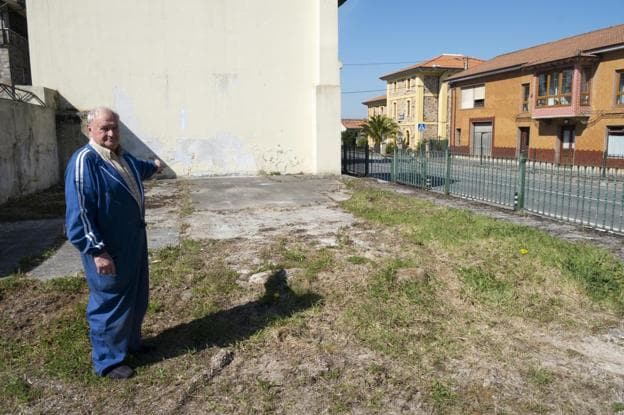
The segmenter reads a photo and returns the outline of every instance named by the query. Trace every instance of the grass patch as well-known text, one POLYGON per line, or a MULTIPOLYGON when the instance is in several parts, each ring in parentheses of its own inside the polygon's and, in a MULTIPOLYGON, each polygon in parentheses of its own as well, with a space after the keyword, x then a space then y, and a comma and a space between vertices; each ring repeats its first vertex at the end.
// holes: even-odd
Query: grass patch
POLYGON ((502 274, 519 273, 522 278, 543 274, 544 268, 559 272, 582 288, 590 299, 624 315, 624 264, 608 252, 593 245, 564 241, 551 236, 540 230, 480 216, 468 211, 442 207, 407 196, 373 188, 362 182, 349 180, 348 185, 354 192, 352 198, 342 203, 343 207, 354 214, 377 223, 397 227, 401 235, 417 245, 431 245, 451 253, 459 259, 480 259, 485 265, 490 276, 484 276, 478 271, 469 271, 467 280, 474 292, 496 294, 483 297, 486 301, 507 301, 510 290, 503 280, 491 277, 500 270, 502 274))
POLYGON ((359 339, 372 348, 396 357, 412 362, 435 359, 451 351, 452 346, 443 324, 435 319, 434 315, 442 316, 444 312, 436 301, 435 282, 418 280, 397 282, 397 271, 403 268, 413 267, 413 262, 406 259, 396 258, 384 264, 372 275, 363 288, 356 292, 355 300, 349 304, 345 311, 346 318, 355 329, 359 339))
POLYGON ((52 291, 64 293, 77 293, 84 292, 87 287, 86 277, 63 277, 61 278, 56 278, 46 281, 42 284, 42 288, 46 291, 52 291))
POLYGON ((53 377, 72 382, 91 383, 96 380, 91 371, 91 361, 90 354, 91 348, 88 338, 88 328, 85 316, 85 304, 80 302, 39 331, 34 349, 34 358, 38 358, 45 373, 53 377))
POLYGON ((514 293, 511 284, 499 278, 492 272, 481 267, 477 268, 470 267, 468 268, 460 268, 460 274, 468 290, 472 296, 487 304, 494 305, 507 305, 512 301, 514 293))
POLYGON ((364 264, 368 262, 368 259, 364 257, 358 256, 349 256, 348 258, 347 256, 347 261, 350 263, 358 265, 360 264, 364 264))
POLYGON ((178 212, 180 217, 186 217, 191 215, 195 210, 190 193, 191 187, 191 183, 187 180, 177 180, 178 206, 178 212))
POLYGON ((0 222, 11 222, 25 220, 41 219, 60 218, 64 216, 65 212, 64 186, 61 184, 53 186, 46 190, 17 198, 11 199, 0 206, 0 222))
MULTIPOLYGON (((33 387, 29 382, 19 375, 3 373, 5 374, 0 375, 0 401, 4 402, 12 406, 30 402, 35 400, 41 396, 41 390, 33 387)), ((0 406, 0 410, 2 410, 4 406, 0 406)))

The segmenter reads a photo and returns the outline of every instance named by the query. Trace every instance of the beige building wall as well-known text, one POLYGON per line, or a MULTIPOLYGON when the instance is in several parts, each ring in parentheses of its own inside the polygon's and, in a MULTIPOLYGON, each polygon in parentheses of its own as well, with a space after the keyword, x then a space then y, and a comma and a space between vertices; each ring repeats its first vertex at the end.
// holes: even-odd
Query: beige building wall
POLYGON ((263 172, 298 173, 340 173, 340 97, 336 0, 313 0, 302 2, 275 0, 268 2, 240 0, 186 0, 182 6, 163 0, 111 0, 106 2, 91 0, 29 0, 27 4, 33 83, 57 90, 68 103, 82 111, 101 104, 110 106, 120 113, 125 145, 139 156, 159 156, 179 175, 204 175, 257 174, 263 172))
POLYGON ((415 148, 421 140, 427 139, 448 138, 449 122, 449 88, 445 80, 448 76, 458 71, 447 72, 418 70, 410 74, 405 74, 387 80, 387 108, 388 116, 398 122, 404 140, 409 136, 409 147, 415 148), (426 126, 425 132, 419 132, 417 126, 422 123, 426 126))

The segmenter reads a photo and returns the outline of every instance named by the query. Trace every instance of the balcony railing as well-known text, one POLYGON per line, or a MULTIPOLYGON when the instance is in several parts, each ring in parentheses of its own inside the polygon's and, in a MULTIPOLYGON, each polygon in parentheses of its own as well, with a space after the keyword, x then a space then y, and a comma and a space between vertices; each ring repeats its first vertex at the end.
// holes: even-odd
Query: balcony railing
POLYGON ((0 46, 6 45, 13 44, 17 42, 27 43, 27 38, 8 28, 0 28, 0 46))
POLYGON ((0 83, 0 99, 7 99, 19 102, 28 103, 43 106, 41 107, 46 107, 45 103, 38 97, 30 91, 20 89, 13 86, 0 83))

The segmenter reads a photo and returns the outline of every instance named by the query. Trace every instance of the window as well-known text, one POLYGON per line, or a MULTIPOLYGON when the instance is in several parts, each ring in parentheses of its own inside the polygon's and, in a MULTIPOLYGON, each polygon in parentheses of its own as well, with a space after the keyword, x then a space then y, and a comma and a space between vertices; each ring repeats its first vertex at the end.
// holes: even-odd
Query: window
POLYGON ((395 102, 393 102, 393 106, 392 111, 393 111, 392 116, 396 118, 398 114, 397 113, 397 103, 395 102))
POLYGON ((521 112, 528 112, 529 110, 529 105, 530 85, 528 84, 522 84, 522 101, 521 112))
POLYGON ((406 105, 407 105, 406 112, 407 117, 411 116, 411 100, 407 100, 406 105))
POLYGON ((590 90, 592 75, 593 75, 591 67, 584 67, 581 71, 581 82, 580 101, 580 105, 586 106, 590 104, 590 90))
POLYGON ((397 83, 395 80, 393 83, 393 89, 395 93, 397 90, 397 83))
POLYGON ((461 89, 461 109, 467 109, 480 107, 484 107, 485 97, 485 85, 478 85, 480 86, 466 87, 461 89))
POLYGON ((409 90, 411 87, 411 78, 407 78, 405 81, 406 85, 406 89, 409 90))
POLYGON ((571 105, 573 69, 565 69, 565 70, 548 73, 543 73, 538 75, 538 94, 536 104, 539 107, 550 106, 571 105))
POLYGON ((608 127, 607 152, 607 157, 612 158, 624 158, 624 126, 619 126, 617 127, 608 127))
POLYGON ((410 144, 410 130, 406 130, 405 133, 405 143, 408 147, 410 144))
POLYGON ((455 138, 455 144, 456 146, 460 146, 461 144, 461 129, 459 128, 456 129, 455 138))
POLYGON ((617 84, 618 86, 616 96, 616 104, 619 105, 624 105, 624 70, 622 71, 618 71, 617 74, 618 78, 617 79, 617 84))

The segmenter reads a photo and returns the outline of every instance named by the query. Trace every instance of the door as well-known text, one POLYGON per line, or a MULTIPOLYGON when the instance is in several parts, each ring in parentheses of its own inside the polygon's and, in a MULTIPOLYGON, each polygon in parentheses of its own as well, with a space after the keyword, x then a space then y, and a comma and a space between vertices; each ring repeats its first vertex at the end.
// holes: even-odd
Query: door
POLYGON ((491 156, 492 138, 492 122, 475 122, 473 124, 471 142, 471 154, 477 156, 491 156))
POLYGON ((561 128, 560 141, 559 164, 574 164, 575 139, 575 126, 564 126, 561 128))
POLYGON ((520 135, 519 152, 525 156, 529 155, 528 154, 529 146, 530 127, 521 127, 519 128, 520 132, 520 135))

